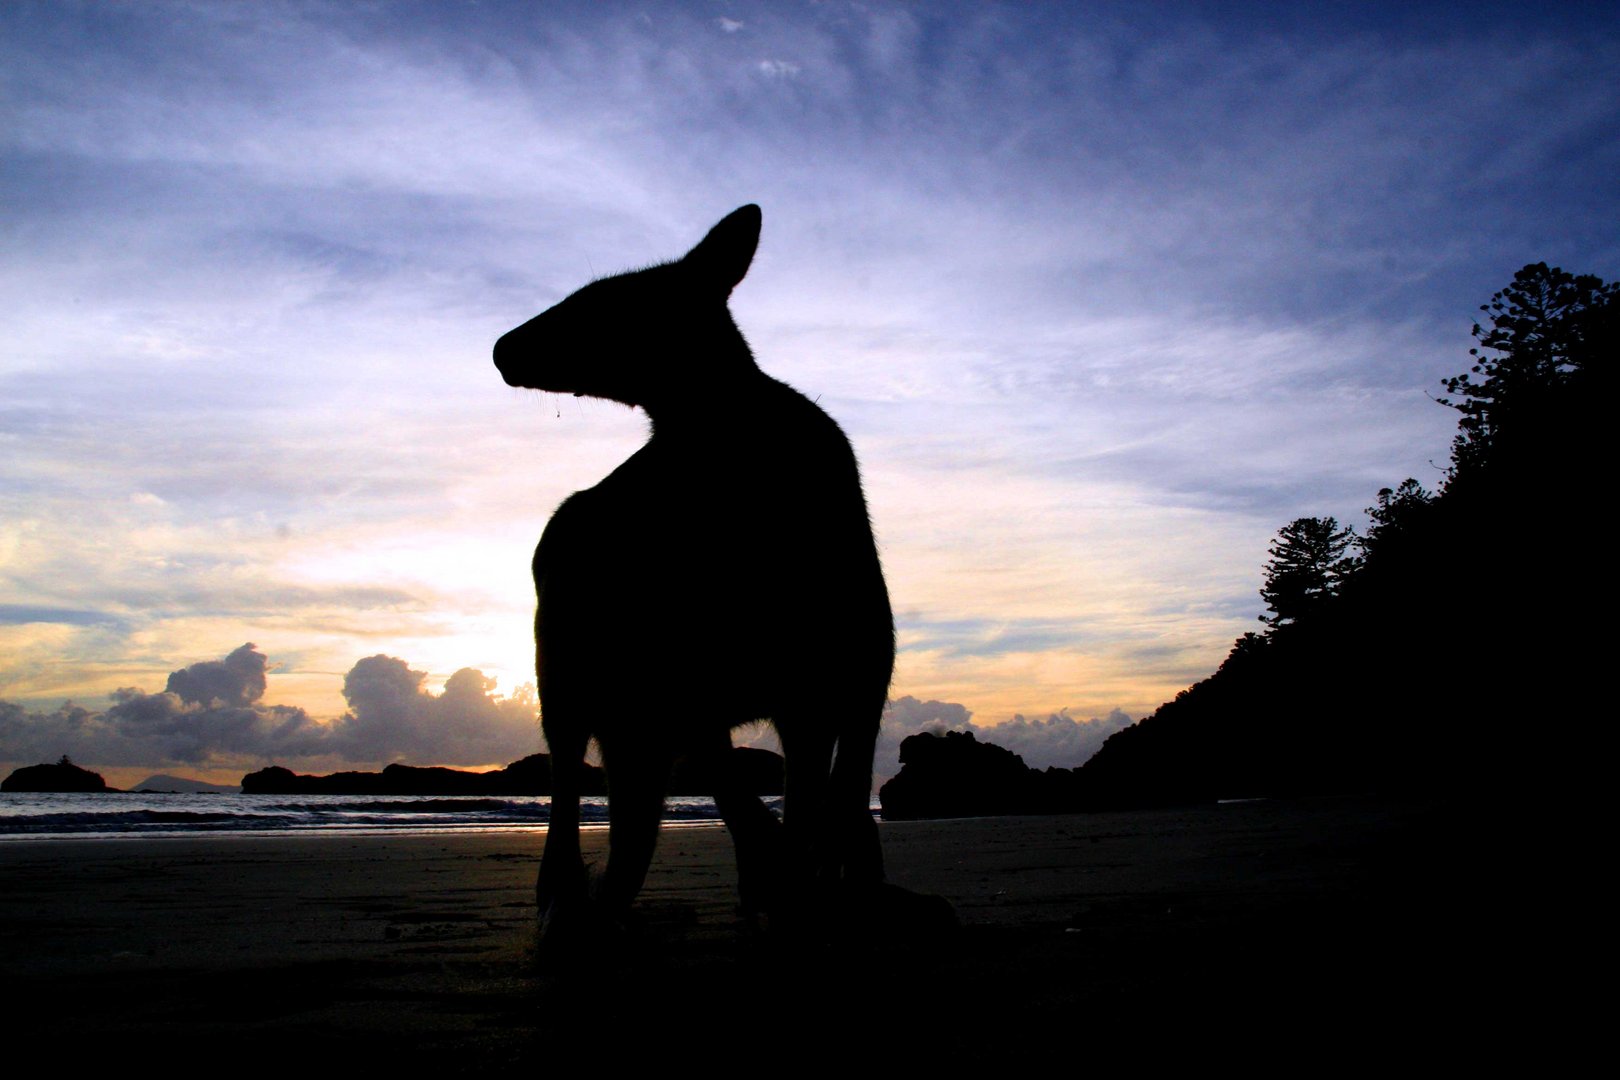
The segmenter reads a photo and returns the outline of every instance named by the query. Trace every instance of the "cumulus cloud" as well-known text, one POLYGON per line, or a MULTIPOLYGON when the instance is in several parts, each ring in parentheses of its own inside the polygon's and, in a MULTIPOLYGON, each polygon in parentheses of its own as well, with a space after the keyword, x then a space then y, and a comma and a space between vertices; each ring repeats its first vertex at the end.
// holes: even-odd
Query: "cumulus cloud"
POLYGON ((268 659, 249 642, 219 661, 204 661, 171 673, 164 692, 148 693, 130 686, 114 691, 109 708, 96 712, 70 702, 50 712, 31 712, 13 703, 0 703, 0 760, 22 763, 53 759, 65 752, 88 764, 137 766, 169 764, 200 766, 256 758, 288 760, 322 754, 329 740, 329 730, 298 707, 259 704, 267 685, 268 659))
POLYGON ((427 673, 411 669, 404 660, 379 654, 359 660, 345 678, 343 693, 351 708, 339 721, 333 738, 345 754, 356 759, 394 760, 418 764, 478 764, 514 760, 539 749, 534 695, 526 688, 506 699, 493 695, 495 680, 472 668, 459 669, 446 682, 442 694, 435 695, 423 688, 427 673))
POLYGON ((1048 767, 1076 768, 1094 755, 1109 735, 1134 723, 1121 709, 1114 709, 1106 716, 1080 720, 1070 715, 1068 708, 1052 714, 1043 720, 1016 715, 1006 723, 984 726, 974 724, 971 712, 959 704, 904 696, 889 703, 885 709, 874 768, 878 776, 891 776, 899 771, 898 746, 905 737, 923 732, 970 731, 981 741, 991 742, 1019 754, 1030 767, 1041 769, 1048 767))
POLYGON ((426 674, 393 657, 378 655, 359 660, 345 678, 344 691, 350 710, 336 719, 318 720, 299 707, 262 703, 268 685, 269 659, 250 642, 220 660, 201 661, 170 674, 165 691, 151 694, 130 686, 113 692, 110 707, 98 712, 70 702, 48 712, 30 711, 14 703, 0 701, 0 761, 23 764, 54 760, 65 752, 86 765, 159 767, 172 764, 199 767, 255 766, 268 761, 294 765, 311 760, 367 765, 388 762, 472 766, 512 761, 539 749, 534 692, 526 686, 506 698, 494 694, 495 680, 470 667, 455 672, 437 695, 425 687, 426 674))
POLYGON ((187 704, 208 706, 216 703, 227 706, 245 706, 261 698, 267 687, 268 660, 252 643, 247 643, 232 652, 222 661, 203 661, 170 674, 165 690, 187 704))
POLYGON ((88 760, 122 764, 171 763, 201 765, 241 758, 292 759, 320 754, 326 745, 326 730, 301 708, 280 705, 226 704, 216 698, 207 704, 191 703, 171 691, 151 695, 132 687, 114 691, 112 706, 99 716, 101 757, 81 751, 78 755, 88 760))
POLYGON ((1039 768, 1051 766, 1071 768, 1081 765, 1096 753, 1108 736, 1134 723, 1128 715, 1116 708, 1103 717, 1076 719, 1066 708, 1043 719, 1029 719, 1017 714, 1009 721, 976 731, 976 738, 993 742, 1020 755, 1030 767, 1039 768))

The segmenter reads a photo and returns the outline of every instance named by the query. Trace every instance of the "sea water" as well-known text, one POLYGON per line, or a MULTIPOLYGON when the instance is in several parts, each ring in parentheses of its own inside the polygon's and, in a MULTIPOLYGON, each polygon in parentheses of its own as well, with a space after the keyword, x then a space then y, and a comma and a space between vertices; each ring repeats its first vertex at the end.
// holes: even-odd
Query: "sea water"
MULTIPOLYGON (((462 796, 166 794, 139 793, 45 794, 0 792, 0 842, 17 840, 218 835, 367 834, 441 833, 451 831, 543 830, 549 819, 549 796, 462 796)), ((665 802, 665 824, 719 822, 712 798, 672 797, 665 802)), ((606 797, 582 798, 581 818, 586 828, 606 826, 606 797)), ((766 805, 780 813, 781 799, 766 799, 766 805)))

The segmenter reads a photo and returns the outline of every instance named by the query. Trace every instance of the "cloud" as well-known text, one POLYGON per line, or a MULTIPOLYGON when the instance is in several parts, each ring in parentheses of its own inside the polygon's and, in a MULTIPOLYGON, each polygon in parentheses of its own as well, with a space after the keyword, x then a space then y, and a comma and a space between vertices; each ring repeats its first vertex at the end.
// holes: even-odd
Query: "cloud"
POLYGON ((333 741, 344 754, 358 760, 395 760, 417 764, 478 764, 511 761, 540 749, 533 691, 523 691, 504 699, 493 695, 495 680, 472 668, 461 668, 446 681, 442 695, 435 695, 422 688, 426 673, 411 669, 403 659, 376 654, 358 661, 344 679, 343 693, 351 709, 337 723, 333 741))
POLYGON ((119 617, 103 611, 79 610, 65 608, 10 604, 0 604, 0 625, 57 624, 76 626, 92 626, 115 625, 123 621, 119 617))
POLYGON ((137 765, 179 763, 202 766, 250 758, 292 760, 320 755, 327 746, 327 731, 301 708, 278 705, 227 705, 216 699, 206 705, 186 702, 173 692, 147 694, 133 687, 115 691, 112 706, 98 718, 90 718, 102 728, 90 749, 73 752, 80 759, 98 764, 137 765))
POLYGON ((222 661, 206 661, 173 673, 165 692, 150 694, 130 686, 113 692, 109 708, 98 713, 70 702, 48 712, 31 712, 14 703, 0 702, 0 760, 20 764, 54 760, 64 752, 87 764, 108 766, 213 765, 256 759, 295 760, 322 754, 328 745, 328 729, 298 707, 258 704, 265 688, 266 658, 248 643, 222 661))
POLYGON ((251 642, 230 653, 223 661, 207 661, 196 663, 169 676, 166 691, 186 704, 205 706, 246 706, 261 699, 267 687, 268 660, 251 642))
POLYGON ((934 623, 907 614, 900 619, 900 631, 907 648, 919 650, 937 650, 944 656, 952 658, 998 656, 1010 653, 1035 652, 1070 645, 1087 634, 1082 618, 1050 619, 961 619, 934 623))
POLYGON ((438 695, 423 687, 427 676, 398 658, 379 655, 357 661, 345 679, 344 692, 351 710, 333 720, 316 720, 299 707, 261 703, 268 685, 269 659, 249 642, 218 661, 202 661, 173 672, 163 693, 148 693, 130 686, 113 692, 110 707, 99 713, 70 702, 50 711, 30 711, 12 702, 0 702, 0 761, 23 764, 54 760, 65 752, 86 765, 131 766, 256 767, 268 762, 373 765, 394 761, 427 765, 475 766, 510 762, 540 749, 533 687, 522 687, 508 698, 494 694, 495 680, 466 667, 451 675, 438 695))
POLYGON ((1057 767, 1072 768, 1082 764, 1095 754, 1110 735, 1131 725, 1134 721, 1120 709, 1114 709, 1105 716, 1081 720, 1071 716, 1067 708, 1042 720, 1016 715, 1009 721, 975 731, 981 741, 992 742, 1018 754, 1033 768, 1057 767))

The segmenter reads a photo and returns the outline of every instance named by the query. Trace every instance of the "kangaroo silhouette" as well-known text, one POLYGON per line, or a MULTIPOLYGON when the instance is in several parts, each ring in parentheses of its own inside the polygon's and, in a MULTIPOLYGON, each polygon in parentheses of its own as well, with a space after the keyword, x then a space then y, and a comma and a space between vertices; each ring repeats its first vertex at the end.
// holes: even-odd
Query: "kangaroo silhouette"
POLYGON ((542 725, 552 756, 554 795, 537 887, 545 942, 582 911, 620 921, 642 886, 653 854, 668 780, 676 757, 694 758, 714 775, 717 806, 735 841, 743 907, 789 923, 821 902, 883 889, 882 854, 870 804, 874 750, 895 656, 893 617, 854 454, 840 427, 810 399, 761 371, 728 309, 728 296, 750 268, 759 240, 761 210, 749 204, 724 217, 684 258, 595 281, 498 339, 494 363, 509 385, 610 399, 643 409, 651 421, 647 442, 600 483, 565 499, 549 520, 535 554, 537 663, 542 725), (780 737, 785 761, 784 806, 780 823, 727 763, 734 727, 768 719, 780 737), (609 786, 609 854, 589 901, 579 839, 579 797, 588 742, 596 739, 609 786))

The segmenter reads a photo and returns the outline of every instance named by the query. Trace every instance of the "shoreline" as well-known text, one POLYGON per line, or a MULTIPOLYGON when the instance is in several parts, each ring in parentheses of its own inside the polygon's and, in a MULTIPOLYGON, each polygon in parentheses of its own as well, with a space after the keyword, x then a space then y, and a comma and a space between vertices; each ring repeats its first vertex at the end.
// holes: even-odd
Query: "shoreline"
MULTIPOLYGON (((535 971, 533 885, 542 838, 536 831, 399 836, 174 837, 148 846, 115 839, 0 843, 0 980, 27 988, 16 1029, 71 1045, 87 1033, 125 1049, 202 1048, 235 1055, 264 1039, 320 1073, 319 1057, 366 1046, 373 1061, 506 1076, 554 1066, 560 1040, 663 1053, 721 1027, 739 1052, 780 1052, 781 1024, 808 1018, 882 1040, 887 1060, 1015 1061, 1073 1043, 1098 1022, 1114 1035, 1167 1023, 1212 1032, 1262 1014, 1316 1032, 1429 993, 1437 977, 1452 985, 1458 945, 1423 921, 1444 882, 1422 857, 1434 835, 1434 808, 1380 799, 1343 798, 1177 810, 880 824, 890 881, 948 898, 963 924, 957 935, 841 948, 787 949, 738 922, 730 838, 718 824, 667 828, 637 909, 644 928, 629 956, 568 978, 535 971)), ((604 847, 605 831, 583 836, 588 860, 604 847)), ((836 1039, 815 1044, 835 1058, 836 1039)))

